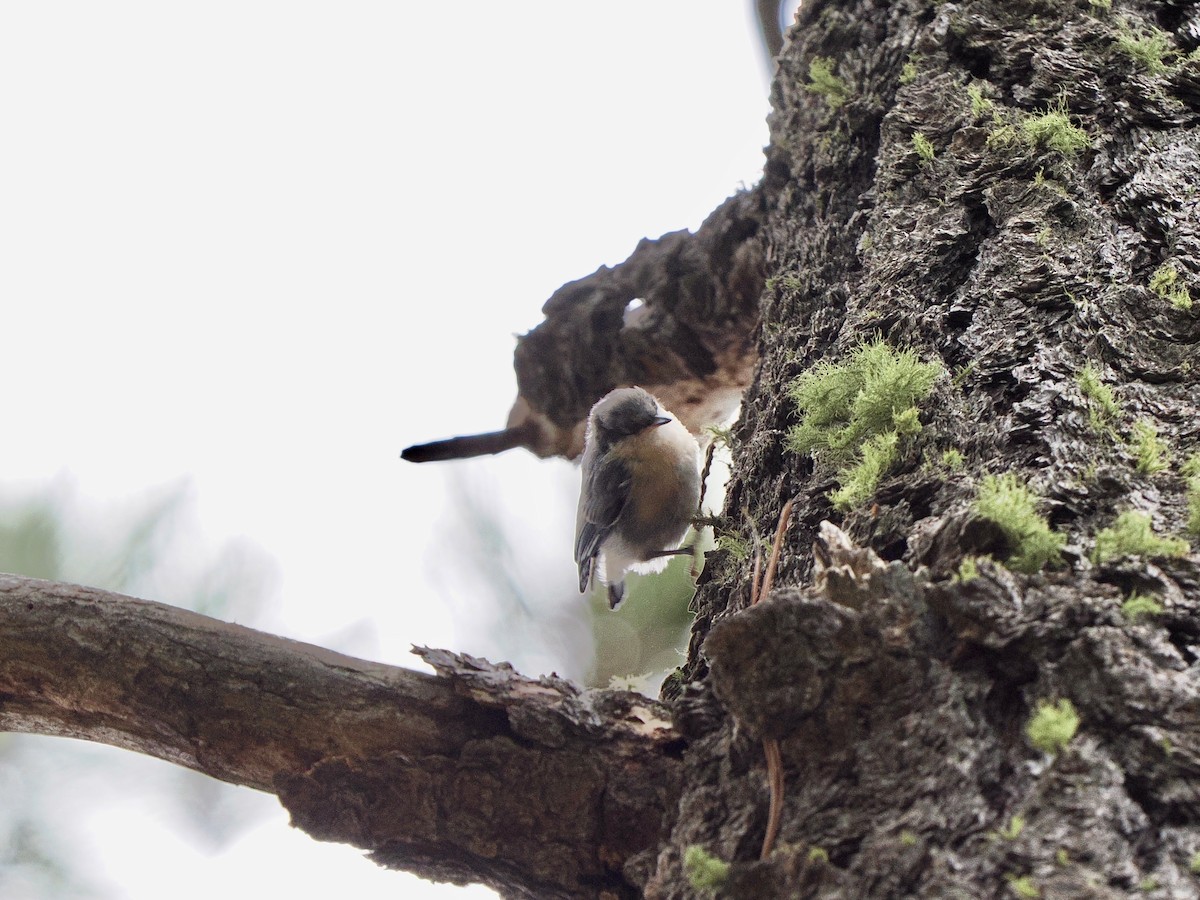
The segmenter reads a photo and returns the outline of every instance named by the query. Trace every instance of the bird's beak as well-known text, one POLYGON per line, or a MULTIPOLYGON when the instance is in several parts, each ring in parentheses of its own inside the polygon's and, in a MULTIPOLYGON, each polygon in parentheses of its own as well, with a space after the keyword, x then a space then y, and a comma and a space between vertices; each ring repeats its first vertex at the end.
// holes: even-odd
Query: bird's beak
POLYGON ((661 426, 669 423, 672 420, 668 417, 664 416, 656 416, 652 421, 652 426, 661 426))

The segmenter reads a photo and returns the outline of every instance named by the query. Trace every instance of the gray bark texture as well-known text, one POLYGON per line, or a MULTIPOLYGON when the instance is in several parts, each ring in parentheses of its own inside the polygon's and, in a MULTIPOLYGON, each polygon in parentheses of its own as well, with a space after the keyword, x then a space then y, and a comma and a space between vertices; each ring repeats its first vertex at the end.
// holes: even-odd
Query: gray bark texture
POLYGON ((1097 535, 1127 509, 1147 514, 1158 535, 1183 535, 1192 515, 1183 461, 1200 449, 1200 11, 1196 3, 809 0, 778 60, 766 173, 759 187, 731 199, 697 232, 643 243, 628 263, 564 287, 546 306, 547 321, 519 343, 511 445, 574 456, 588 405, 616 384, 643 382, 697 430, 745 387, 727 504, 699 591, 688 661, 664 686, 665 707, 626 693, 584 693, 556 679, 529 680, 485 662, 427 650, 438 676, 404 674, 145 604, 8 581, 0 596, 0 727, 103 739, 279 794, 301 828, 370 849, 381 862, 452 881, 477 880, 522 897, 1200 897, 1200 555, 1094 554, 1097 535), (788 388, 803 373, 840 360, 875 336, 945 370, 869 500, 839 511, 829 498, 838 476, 821 456, 789 450, 786 433, 800 418, 788 388), (1017 539, 975 509, 986 476, 1011 474, 1032 488, 1051 527, 1066 538, 1060 559, 1026 575, 1007 564, 1017 539), (759 547, 795 500, 771 594, 752 606, 753 557, 733 553, 734 538, 759 547), (1042 703, 1073 703, 1079 729, 1052 752, 1034 745, 1026 730, 1042 703), (782 819, 772 853, 759 859, 770 810, 763 744, 779 747, 784 785, 782 819), (1134 593, 1154 598, 1161 611, 1134 619, 1121 605, 1134 593), (1107 409, 1080 384, 1085 368, 1114 394, 1107 409), (1151 428, 1166 449, 1149 465, 1145 439, 1151 428))
POLYGON ((797 498, 773 597, 749 609, 750 563, 713 560, 701 589, 689 663, 671 685, 689 767, 678 821, 647 895, 691 897, 680 858, 694 844, 733 864, 721 897, 1200 897, 1200 574, 1196 552, 1168 560, 1134 556, 1093 563, 1094 536, 1126 508, 1147 512, 1159 534, 1183 533, 1189 513, 1180 462, 1200 448, 1200 307, 1176 307, 1149 288, 1155 270, 1169 262, 1200 300, 1200 58, 1200 5, 1182 3, 861 2, 805 3, 778 65, 767 172, 760 365, 738 424, 725 527, 747 540, 772 533, 785 500, 797 498), (876 334, 949 371, 921 411, 922 428, 867 502, 842 514, 830 505, 830 472, 787 447, 783 435, 799 418, 787 385, 820 361, 835 362, 876 334), (1028 575, 985 561, 973 581, 955 576, 965 555, 1008 556, 1007 539, 972 511, 982 477, 1008 472, 1032 486, 1052 527, 1068 536, 1062 563, 1028 575), (830 580, 809 550, 824 519, 837 520, 851 539, 880 557, 858 576, 830 580), (764 862, 755 859, 766 821, 761 737, 779 740, 786 774, 785 808, 777 850, 764 862), (1055 756, 1033 748, 1024 732, 1040 700, 1073 702, 1081 723, 1073 740, 1055 756), (1057 108, 1086 135, 1088 145, 1067 153, 1021 131, 1025 120, 1057 108), (1171 464, 1152 475, 1139 471, 1127 438, 1138 421, 1152 425, 1171 451, 1171 464), (1120 410, 1100 428, 1076 379, 1088 363, 1113 390, 1120 410), (1118 608, 1134 590, 1157 597, 1164 612, 1133 623, 1118 608), (1139 60, 1127 50, 1130 36, 1160 36, 1168 53, 1160 67, 1139 60), (966 459, 957 471, 937 461, 951 448, 966 459), (839 83, 821 85, 820 58, 839 83), (932 159, 918 153, 916 133, 930 142, 932 159))

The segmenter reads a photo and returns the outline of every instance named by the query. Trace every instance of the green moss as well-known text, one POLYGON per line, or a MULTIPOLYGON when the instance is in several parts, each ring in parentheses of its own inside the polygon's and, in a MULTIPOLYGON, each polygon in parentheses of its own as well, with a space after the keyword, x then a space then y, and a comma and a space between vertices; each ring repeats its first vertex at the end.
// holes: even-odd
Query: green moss
POLYGON ((965 456, 956 448, 951 448, 946 450, 942 453, 940 458, 941 464, 944 468, 950 471, 957 471, 962 469, 965 464, 965 456))
POLYGON ((1190 455, 1188 459, 1181 465, 1180 470, 1182 475, 1187 478, 1195 478, 1200 477, 1200 451, 1190 455))
POLYGON ((1046 519, 1036 513, 1037 497, 1014 474, 986 477, 980 487, 974 508, 978 515, 997 524, 1005 534, 1013 548, 1013 553, 1006 562, 1009 567, 1022 572, 1031 573, 1059 560, 1065 537, 1051 530, 1046 519))
POLYGON ((730 868, 729 864, 710 854, 700 846, 692 845, 687 848, 684 857, 684 870, 690 884, 694 890, 715 890, 720 888, 727 882, 730 868))
POLYGON ((973 359, 955 374, 952 380, 952 385, 956 388, 960 388, 976 370, 978 366, 978 359, 973 359))
POLYGON ((1189 517, 1185 527, 1189 534, 1200 536, 1200 452, 1191 455, 1181 467, 1181 472, 1186 480, 1186 495, 1189 517))
POLYGON ((1009 883, 1009 886, 1016 895, 1023 898, 1038 898, 1041 896, 1040 889, 1030 875, 1017 876, 1011 872, 1005 876, 1009 883))
POLYGON ((1168 262, 1159 267, 1152 275, 1149 284, 1150 288, 1159 298, 1169 302, 1177 309, 1186 310, 1192 308, 1192 299, 1188 287, 1181 281, 1179 273, 1172 263, 1168 262))
POLYGON ((1165 262, 1151 276, 1149 284, 1151 290, 1161 297, 1165 297, 1168 292, 1176 283, 1179 277, 1178 271, 1171 262, 1165 262))
POLYGON ((815 453, 821 460, 839 468, 840 488, 830 496, 840 509, 848 509, 868 498, 896 458, 899 438, 921 431, 916 403, 926 398, 943 369, 939 365, 922 363, 913 351, 897 351, 880 339, 857 347, 840 363, 820 363, 794 382, 789 392, 803 418, 788 433, 788 447, 796 453, 815 453))
POLYGON ((1128 443, 1135 456, 1137 471, 1142 474, 1151 475, 1159 473, 1167 469, 1169 464, 1169 450, 1165 442, 1161 440, 1153 424, 1145 420, 1140 420, 1133 425, 1128 443))
POLYGON ((740 535, 732 532, 718 534, 716 541, 717 549, 728 554, 731 560, 738 563, 746 561, 749 557, 752 549, 751 542, 740 535))
POLYGON ((979 576, 979 572, 977 558, 972 556, 967 556, 961 560, 956 576, 957 580, 961 583, 966 583, 975 579, 979 576))
POLYGON ((918 839, 915 833, 906 829, 901 831, 899 837, 900 843, 904 846, 909 847, 914 846, 918 843, 918 839))
POLYGON ((1049 225, 1045 225, 1035 236, 1035 241, 1040 248, 1045 249, 1049 246, 1053 233, 1052 229, 1049 225))
POLYGON ((1055 703, 1045 700, 1039 700, 1037 709, 1026 726, 1025 732, 1032 746, 1044 752, 1054 754, 1062 751, 1070 742, 1076 733, 1080 723, 1078 715, 1071 701, 1067 699, 1062 699, 1055 703))
POLYGON ((996 109, 992 109, 992 125, 988 139, 989 147, 1004 149, 1021 145, 1033 150, 1051 150, 1070 158, 1091 146, 1091 141, 1086 132, 1074 123, 1065 105, 1061 101, 1040 113, 1027 113, 996 109))
POLYGON ((1025 825, 1025 821, 1022 816, 1013 815, 1005 827, 994 832, 997 837, 1008 841, 1012 841, 1017 839, 1023 831, 1025 825))
POLYGON ((1155 28, 1147 32, 1134 31, 1126 24, 1122 24, 1116 39, 1116 48, 1132 59, 1152 75, 1161 75, 1166 73, 1169 68, 1164 57, 1175 54, 1168 36, 1165 32, 1155 28))
POLYGON ((734 442, 733 428, 729 427, 725 427, 714 425, 709 425, 704 429, 712 438, 714 444, 719 447, 727 447, 731 448, 734 442))
POLYGON ((1162 605, 1151 597, 1134 592, 1123 603, 1121 607, 1122 614, 1128 619, 1135 622, 1139 617, 1160 614, 1163 610, 1162 605))
POLYGON ((936 364, 922 363, 913 351, 897 351, 880 339, 857 347, 840 363, 820 363, 796 380, 790 388, 790 394, 803 418, 789 433, 789 446, 796 452, 816 452, 837 465, 851 461, 862 443, 871 436, 895 429, 897 418, 904 419, 916 404, 927 397, 943 369, 936 364))
POLYGON ((1057 864, 1064 867, 1070 865, 1071 861, 1070 857, 1066 849, 1061 847, 1056 851, 1055 858, 1057 864))
POLYGON ((1139 884, 1139 889, 1143 892, 1151 892, 1157 890, 1160 885, 1156 878, 1150 876, 1143 879, 1139 884))
POLYGON ((850 98, 851 92, 845 82, 833 73, 834 61, 826 57, 816 57, 811 62, 809 68, 809 82, 806 86, 806 90, 823 96, 830 108, 835 110, 841 107, 850 98))
POLYGON ((1200 875, 1200 851, 1193 852, 1193 854, 1189 862, 1189 870, 1194 874, 1200 875))
POLYGON ((1073 156, 1091 146, 1090 139, 1085 131, 1072 123, 1071 117, 1063 104, 1049 108, 1045 113, 1025 116, 1020 123, 1020 130, 1025 142, 1034 147, 1052 150, 1067 156, 1073 156))
POLYGON ((1187 541, 1175 538, 1161 538, 1153 533, 1149 514, 1133 510, 1127 510, 1119 515, 1112 525, 1097 534, 1092 559, 1097 563, 1124 556, 1137 555, 1150 557, 1183 555, 1189 549, 1187 541))
POLYGON ((1015 125, 1004 123, 994 114, 993 119, 993 126, 989 134, 987 142, 989 147, 1000 148, 1008 148, 1020 143, 1019 131, 1015 125))
POLYGON ((983 89, 981 85, 973 83, 967 86, 967 91, 972 114, 977 118, 981 117, 992 111, 994 105, 992 101, 983 95, 983 89))
POLYGON ((1100 10, 1111 10, 1112 0, 1089 0, 1089 4, 1093 9, 1100 10))
POLYGON ((808 861, 812 863, 821 864, 827 864, 829 861, 829 854, 825 849, 818 846, 812 846, 808 853, 808 861))
POLYGON ((911 437, 919 434, 922 429, 917 408, 912 406, 893 415, 893 428, 901 437, 911 437))
POLYGON ((909 84, 915 81, 918 76, 918 66, 922 59, 921 54, 915 52, 910 54, 900 73, 899 80, 900 84, 905 85, 909 84))
POLYGON ((915 132, 912 137, 912 145, 919 158, 926 163, 931 163, 934 159, 936 154, 933 144, 920 132, 915 132))
POLYGON ((884 474, 891 468, 897 457, 897 447, 900 436, 896 429, 871 437, 863 447, 859 461, 839 473, 840 487, 830 494, 830 499, 836 508, 844 512, 862 504, 873 494, 884 474))
POLYGON ((1078 372, 1076 381, 1081 393, 1089 402, 1089 415, 1092 426, 1097 430, 1102 430, 1110 420, 1119 417, 1121 411, 1110 387, 1102 382, 1099 371, 1089 363, 1078 372))

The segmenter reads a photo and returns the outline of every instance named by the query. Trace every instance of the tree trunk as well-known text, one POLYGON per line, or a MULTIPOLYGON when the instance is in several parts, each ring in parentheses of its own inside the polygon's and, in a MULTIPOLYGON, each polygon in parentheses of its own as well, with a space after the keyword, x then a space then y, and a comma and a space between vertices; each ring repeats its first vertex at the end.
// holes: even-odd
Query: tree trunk
POLYGON ((675 683, 690 753, 682 812, 648 893, 657 897, 690 897, 680 858, 690 844, 733 862, 722 896, 1124 896, 1141 889, 1172 897, 1200 897, 1200 574, 1196 557, 1091 559, 1096 537, 1124 509, 1145 511, 1161 535, 1183 532, 1189 515, 1183 460, 1200 449, 1200 307, 1151 284, 1166 263, 1200 301, 1200 57, 1182 58, 1200 43, 1200 6, 1190 4, 892 3, 805 3, 777 74, 766 180, 768 288, 763 302, 761 364, 738 426, 725 526, 737 538, 772 534, 785 500, 797 498, 773 599, 749 609, 750 564, 728 560, 702 589, 688 666, 675 683), (868 500, 840 513, 828 499, 838 480, 819 460, 789 450, 784 435, 800 416, 787 387, 819 362, 836 362, 876 334, 949 372, 920 410, 922 426, 868 500), (1051 526, 1067 537, 1061 563, 1030 575, 1007 569, 1011 540, 975 513, 973 504, 984 475, 1014 473, 1040 496, 1051 526), (838 590, 810 583, 818 523, 830 517, 889 565, 838 590), (777 849, 768 861, 753 861, 767 818, 759 737, 780 741, 787 795, 777 849), (1032 747, 1025 730, 1042 702, 1066 700, 1078 713, 1079 731, 1056 755, 1032 747), (1154 597, 1163 612, 1133 622, 1120 611, 1133 591, 1154 597), (1172 459, 1160 472, 1133 435, 1150 425, 1172 459), (1116 396, 1108 414, 1080 386, 1088 365, 1116 396), (1169 53, 1157 66, 1134 57, 1158 35, 1169 53), (958 575, 965 556, 991 554, 974 579, 958 575))
POLYGON ((1126 509, 1143 513, 1161 538, 1200 527, 1200 428, 1200 259, 1200 4, 1107 5, 1107 0, 939 3, 807 2, 778 63, 766 177, 747 199, 734 200, 700 234, 641 248, 637 269, 606 271, 547 307, 546 345, 585 340, 610 352, 538 355, 535 335, 518 351, 523 413, 554 437, 525 442, 550 454, 576 445, 584 399, 650 358, 655 334, 671 349, 658 375, 697 391, 736 384, 745 365, 747 287, 764 274, 756 368, 733 439, 735 465, 717 551, 704 571, 688 662, 665 686, 673 727, 656 704, 612 692, 585 694, 554 680, 528 681, 500 667, 430 651, 440 677, 408 676, 295 646, 120 604, 60 608, 50 626, 33 629, 28 585, 2 596, 0 725, 111 741, 278 793, 303 828, 374 850, 381 861, 440 878, 484 881, 513 896, 686 898, 706 891, 727 897, 1200 897, 1200 557, 1176 544, 1096 539, 1126 509), (835 505, 829 495, 849 478, 828 451, 809 452, 786 437, 803 415, 789 389, 803 372, 827 373, 877 337, 943 372, 892 439, 897 454, 857 499, 835 505), (1030 532, 976 505, 989 476, 1010 476, 1034 492, 1049 528, 1044 565, 1020 556, 1030 532), (136 628, 107 632, 125 615, 157 621, 158 652, 187 639, 189 672, 139 666, 140 679, 105 670, 102 649, 148 660, 136 628), (756 555, 793 499, 773 592, 751 605, 756 555), (763 745, 779 750, 784 786, 778 839, 760 861, 770 807, 763 745), (265 651, 287 677, 249 694, 257 675, 228 666, 265 651), (643 297, 650 314, 631 327, 622 290, 643 297), (375 704, 367 740, 346 720, 375 704), (695 318, 717 308, 731 333, 695 318), (569 315, 591 316, 578 330, 554 325, 569 315), (636 354, 620 342, 636 329, 636 354))

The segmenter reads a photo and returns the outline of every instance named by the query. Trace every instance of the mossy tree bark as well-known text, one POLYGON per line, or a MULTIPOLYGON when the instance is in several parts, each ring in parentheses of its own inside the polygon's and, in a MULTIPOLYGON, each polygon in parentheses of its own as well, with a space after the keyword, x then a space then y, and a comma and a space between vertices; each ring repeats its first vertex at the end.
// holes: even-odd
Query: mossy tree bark
POLYGON ((748 610, 749 564, 718 560, 700 594, 690 662, 674 685, 696 768, 652 893, 683 898, 679 850, 693 843, 734 861, 725 896, 1124 896, 1141 888, 1174 897, 1200 897, 1200 573, 1195 553, 1171 560, 1131 556, 1093 563, 1094 536, 1126 508, 1146 512, 1160 535, 1184 532, 1189 516, 1184 460, 1200 446, 1200 306, 1151 286, 1156 272, 1172 268, 1200 301, 1200 57, 1200 6, 1183 3, 863 3, 806 3, 779 66, 766 180, 768 287, 763 304, 761 365, 738 428, 726 527, 742 538, 771 534, 785 500, 798 498, 777 584, 796 586, 748 610), (875 334, 943 366, 948 374, 920 407, 921 433, 900 443, 901 458, 866 503, 843 513, 830 506, 838 474, 787 449, 785 435, 798 419, 787 386, 821 361, 836 361, 875 334), (1052 527, 1067 537, 1061 563, 1027 576, 985 561, 973 581, 958 575, 965 556, 1006 558, 1017 549, 1008 535, 972 511, 982 478, 1009 472, 1033 488, 1052 527), (846 594, 809 587, 818 523, 828 517, 891 565, 846 594), (788 790, 779 848, 766 862, 752 862, 766 819, 758 737, 780 740, 788 790), (1071 700, 1082 721, 1077 735, 1056 755, 1033 748, 1024 730, 1042 700, 1071 700), (1078 375, 1089 364, 1115 395, 1115 410, 1084 394, 1078 375), (1131 622, 1119 608, 1133 592, 1153 596, 1163 612, 1131 622), (1145 462, 1148 425, 1169 450, 1165 468, 1145 462), (1158 60, 1140 51, 1157 43, 1168 52, 1158 60))
MULTIPOLYGON (((533 683, 475 661, 438 655, 441 678, 400 679, 399 694, 375 685, 399 677, 375 672, 358 690, 401 705, 393 749, 360 742, 338 725, 336 701, 305 700, 304 713, 335 726, 297 755, 265 729, 255 730, 254 770, 240 768, 232 744, 216 765, 200 695, 220 700, 213 715, 232 715, 221 691, 175 689, 163 672, 107 694, 93 683, 50 678, 54 667, 5 652, 0 717, 7 726, 107 739, 280 793, 301 825, 375 850, 384 862, 455 880, 484 880, 513 895, 695 897, 683 860, 692 845, 727 863, 720 896, 1119 897, 1141 889, 1172 897, 1200 897, 1200 556, 1094 555, 1095 536, 1127 508, 1145 513, 1160 536, 1184 533, 1192 513, 1183 461, 1200 449, 1200 76, 1200 6, 1193 3, 808 1, 779 62, 766 176, 716 240, 677 238, 661 246, 665 276, 687 262, 688 292, 638 269, 648 311, 637 336, 706 334, 702 360, 680 359, 691 390, 723 370, 718 350, 740 358, 752 270, 765 275, 755 373, 734 438, 735 469, 721 532, 753 543, 773 533, 786 500, 796 499, 772 595, 750 607, 751 559, 715 553, 704 575, 688 662, 666 685, 675 731, 659 720, 659 708, 612 694, 578 696, 561 683, 533 683), (868 501, 839 511, 828 498, 842 476, 824 460, 789 449, 786 434, 799 418, 787 387, 817 364, 836 362, 876 335, 945 370, 868 501), (1019 549, 1012 533, 974 511, 984 477, 1010 473, 1038 494, 1046 521, 1066 538, 1060 560, 1033 574, 1003 564, 1019 549), (787 784, 779 839, 770 858, 758 860, 769 814, 762 740, 778 742, 787 784), (1079 730, 1053 752, 1033 746, 1025 729, 1043 701, 1070 700, 1079 730), (728 341, 678 310, 707 308, 722 308, 728 341), (1162 608, 1133 620, 1120 609, 1134 592, 1162 608)), ((570 447, 584 404, 539 408, 538 381, 603 389, 610 360, 559 353, 537 356, 531 340, 519 367, 524 405, 567 437, 546 447, 570 447)), ((629 329, 616 269, 578 303, 594 312, 577 333, 629 329)), ((82 627, 43 628, 40 639, 111 650, 82 627)), ((192 649, 190 680, 225 671, 192 649)), ((19 596, 7 613, 30 628, 19 596)), ((547 314, 572 316, 567 296, 547 314)), ((360 682, 351 660, 332 667, 360 682)), ((286 678, 265 699, 288 692, 286 678)))

